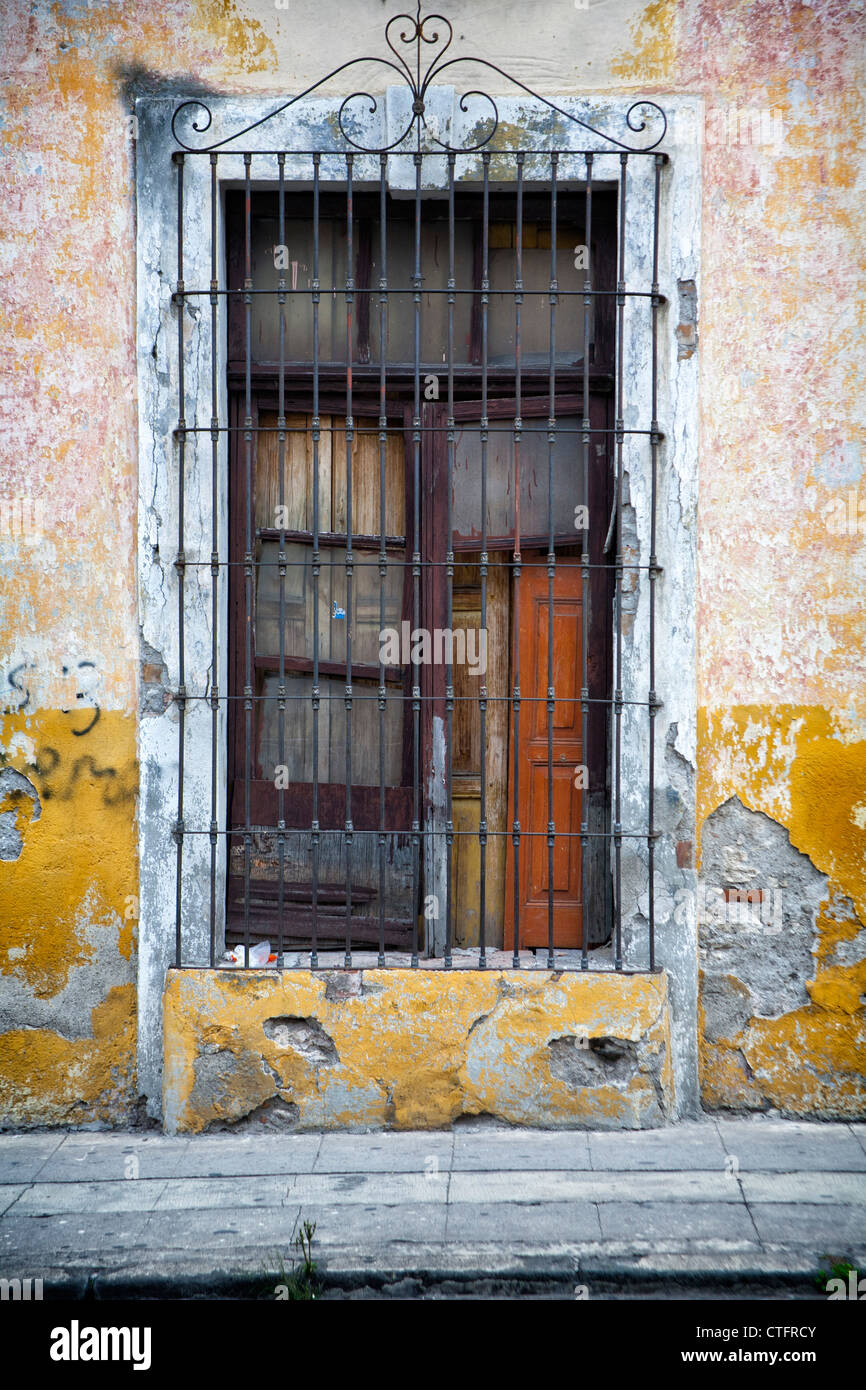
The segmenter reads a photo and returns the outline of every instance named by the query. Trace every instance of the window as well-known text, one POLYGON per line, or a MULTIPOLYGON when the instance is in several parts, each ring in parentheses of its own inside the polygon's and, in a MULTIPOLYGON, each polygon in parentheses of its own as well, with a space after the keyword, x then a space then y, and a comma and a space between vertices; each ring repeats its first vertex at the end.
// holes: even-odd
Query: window
MULTIPOLYGON (((580 844, 584 797, 604 814, 609 748, 603 702, 610 700, 610 639, 613 589, 601 549, 613 498, 609 450, 614 331, 615 193, 607 189, 490 189, 488 157, 482 191, 457 189, 452 171, 448 197, 398 200, 387 190, 358 192, 350 174, 340 192, 294 192, 252 194, 247 225, 244 190, 227 195, 229 393, 234 429, 230 471, 231 623, 229 941, 262 938, 309 948, 381 946, 433 952, 441 917, 445 946, 542 947, 548 942, 552 896, 554 945, 578 947, 583 943, 582 853, 597 857, 603 842, 580 844), (584 594, 580 558, 581 508, 586 508, 596 583, 588 575, 588 706, 584 731, 580 701, 584 594), (553 540, 554 710, 547 710, 548 546, 553 540), (254 519, 253 581, 247 609, 245 522, 254 519), (549 764, 553 769, 553 893, 547 844, 549 764), (244 435, 248 366, 251 431, 249 473, 244 435), (249 710, 244 709, 247 628, 251 629, 249 710), (584 490, 584 388, 588 399, 587 494, 584 490), (243 303, 248 252, 253 291, 243 303), (602 292, 585 303, 586 279, 602 292), (551 347, 551 323, 560 304, 558 332, 551 347), (587 196, 594 233, 587 244, 587 196)), ((595 872, 594 939, 610 935, 609 877, 595 872)))
POLYGON ((657 698, 652 658, 656 561, 658 281, 661 137, 629 146, 554 103, 523 114, 524 148, 508 147, 463 104, 452 99, 447 149, 424 116, 435 104, 425 82, 401 137, 399 100, 381 117, 349 116, 349 97, 332 106, 338 137, 317 108, 293 102, 207 144, 197 100, 173 112, 177 216, 175 393, 178 509, 177 630, 165 636, 176 681, 177 789, 175 892, 176 959, 214 957, 226 928, 250 941, 265 933, 282 947, 394 946, 446 956, 460 942, 524 948, 588 947, 612 934, 614 967, 622 967, 622 858, 648 872, 650 964, 653 960, 653 751, 657 698), (649 617, 649 661, 631 659, 649 617), (643 803, 633 788, 650 755, 643 803))

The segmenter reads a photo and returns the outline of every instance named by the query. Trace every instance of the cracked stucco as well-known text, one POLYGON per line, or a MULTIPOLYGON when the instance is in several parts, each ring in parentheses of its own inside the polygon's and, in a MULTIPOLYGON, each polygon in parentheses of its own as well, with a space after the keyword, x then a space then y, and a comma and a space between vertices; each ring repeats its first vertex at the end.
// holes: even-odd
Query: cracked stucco
POLYGON ((664 1123, 676 1110, 665 977, 539 972, 518 976, 498 972, 374 970, 342 974, 263 971, 252 978, 230 970, 169 972, 165 1003, 165 1074, 163 1103, 167 1129, 194 1132, 246 1122, 304 1129, 444 1128, 463 1116, 487 1114, 512 1123, 558 1127, 638 1128, 664 1123), (561 1051, 577 1038, 588 1042, 575 1056, 592 1061, 564 1068, 561 1051))
POLYGON ((701 1055, 704 1099, 709 1106, 730 1109, 778 1109, 787 1114, 840 1118, 862 1114, 866 1102, 866 1031, 863 1024, 863 1005, 866 1000, 866 938, 852 900, 834 891, 826 874, 820 873, 807 854, 796 848, 787 829, 732 797, 708 817, 703 825, 701 883, 704 890, 700 926, 702 1044, 701 1055))

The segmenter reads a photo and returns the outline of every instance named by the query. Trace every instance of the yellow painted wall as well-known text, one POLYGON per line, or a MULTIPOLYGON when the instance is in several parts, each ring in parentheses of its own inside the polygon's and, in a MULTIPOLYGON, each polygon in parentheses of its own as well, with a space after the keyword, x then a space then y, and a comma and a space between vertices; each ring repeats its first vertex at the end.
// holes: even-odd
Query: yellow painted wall
POLYGON ((701 323, 701 444, 699 510, 698 826, 730 796, 774 819, 828 881, 826 904, 819 917, 814 977, 805 981, 810 1004, 777 1019, 753 1020, 746 1038, 701 1047, 704 1103, 735 1108, 772 1105, 792 1114, 862 1114, 866 1105, 866 965, 827 965, 835 941, 854 939, 866 919, 866 701, 863 604, 866 485, 863 479, 863 241, 857 230, 863 178, 856 96, 864 59, 862 7, 845 3, 700 4, 690 52, 704 79, 708 102, 775 109, 785 133, 777 153, 715 145, 705 152, 701 323), (854 905, 847 913, 837 910, 843 897, 854 905))
MULTIPOLYGON (((866 921, 863 610, 866 485, 862 480, 862 203, 857 94, 863 77, 862 6, 847 0, 605 0, 582 12, 567 0, 535 4, 527 45, 528 0, 454 0, 455 45, 482 52, 539 90, 680 91, 702 94, 709 110, 775 110, 785 132, 780 146, 714 144, 703 150, 703 222, 698 334, 700 383, 698 824, 732 794, 778 821, 856 910, 856 921, 822 920, 810 1006, 752 1031, 753 1081, 744 1082, 736 1040, 704 1050, 704 1095, 709 1104, 777 1106, 814 1114, 807 1068, 780 1059, 820 1057, 822 1075, 839 1077, 829 1106, 854 1107, 863 1046, 863 965, 824 967, 831 938, 866 921)), ((135 583, 136 465, 133 91, 201 88, 286 94, 328 66, 380 48, 383 18, 400 5, 291 0, 287 10, 263 0, 4 0, 0 29, 7 84, 0 119, 4 295, 0 311, 5 373, 0 500, 38 497, 44 505, 40 536, 0 535, 0 687, 8 714, 0 727, 0 758, 46 795, 39 821, 20 816, 21 854, 0 862, 0 986, 8 986, 14 1025, 0 1041, 2 1108, 17 1123, 125 1119, 134 1100, 135 715, 140 675, 135 583), (44 749, 55 749, 60 762, 46 770, 44 749)), ((25 805, 0 798, 0 814, 25 805)))
POLYGON ((387 969, 356 972, 257 972, 255 977, 229 970, 169 970, 165 1001, 164 1115, 168 1129, 195 1132, 229 1123, 281 1123, 296 1129, 443 1128, 461 1116, 490 1115, 509 1122, 559 1127, 639 1128, 662 1123, 674 1107, 666 977, 533 972, 410 970, 387 969), (634 1045, 634 1060, 606 1062, 590 1040, 612 1038, 634 1045), (550 1043, 561 1041, 566 1063, 552 1066, 550 1043), (289 1033, 292 1021, 302 1025, 303 1035, 289 1033))
POLYGON ((71 1124, 114 1121, 128 1113, 135 1096, 136 1003, 135 970, 137 895, 135 801, 137 786, 134 719, 117 712, 99 712, 71 708, 5 717, 2 735, 38 800, 19 786, 0 800, 0 808, 14 815, 21 848, 18 858, 0 863, 0 959, 4 1004, 21 1024, 0 1034, 0 1114, 8 1124, 71 1124))
POLYGON ((702 1037, 700 1058, 704 1104, 734 1109, 773 1106, 788 1114, 863 1115, 866 1072, 866 960, 861 949, 850 962, 833 963, 839 946, 856 942, 866 920, 866 881, 863 826, 866 821, 866 740, 852 737, 843 720, 832 721, 826 710, 810 706, 736 706, 701 712, 701 746, 714 749, 699 770, 699 820, 733 795, 751 810, 762 812, 788 829, 791 842, 828 880, 827 895, 818 916, 813 977, 806 979, 809 1004, 775 1018, 754 1018, 741 1033, 712 1041, 702 1037))

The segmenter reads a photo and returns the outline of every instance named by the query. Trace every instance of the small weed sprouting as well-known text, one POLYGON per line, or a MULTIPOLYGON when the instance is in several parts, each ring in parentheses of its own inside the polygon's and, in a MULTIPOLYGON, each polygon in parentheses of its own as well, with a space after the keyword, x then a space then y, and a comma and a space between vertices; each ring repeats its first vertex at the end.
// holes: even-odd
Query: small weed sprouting
POLYGON ((302 1273, 305 1280, 310 1283, 316 1281, 316 1267, 312 1255, 312 1243, 316 1228, 316 1223, 305 1220, 302 1224, 301 1229, 294 1242, 301 1249, 303 1268, 302 1273))
POLYGON ((299 1253, 287 1272, 281 1253, 276 1254, 275 1264, 280 1278, 274 1289, 274 1298, 279 1301, 305 1301, 317 1298, 321 1287, 312 1250, 313 1241, 317 1223, 306 1220, 300 1222, 300 1210, 292 1232, 291 1243, 299 1253))
POLYGON ((827 1292, 828 1281, 835 1279, 847 1282, 850 1274, 854 1273, 855 1279, 859 1276, 859 1270, 847 1258, 826 1254, 821 1258, 828 1263, 829 1268, 819 1270, 815 1277, 816 1284, 823 1292, 827 1292))

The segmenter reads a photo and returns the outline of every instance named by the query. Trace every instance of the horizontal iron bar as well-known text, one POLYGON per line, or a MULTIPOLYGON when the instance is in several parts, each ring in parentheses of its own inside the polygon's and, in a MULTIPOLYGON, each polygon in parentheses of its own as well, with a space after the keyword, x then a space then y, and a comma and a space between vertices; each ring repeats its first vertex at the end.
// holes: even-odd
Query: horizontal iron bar
MULTIPOLYGON (((587 433, 592 436, 623 435, 654 436, 659 442, 665 438, 663 432, 649 428, 594 428, 585 432, 581 427, 562 426, 559 421, 574 415, 576 411, 565 409, 559 417, 536 416, 521 417, 520 433, 522 437, 534 434, 541 436, 548 431, 548 417, 556 421, 555 431, 557 438, 569 435, 582 436, 587 433), (538 420, 543 422, 540 428, 534 430, 527 428, 527 420, 538 420)), ((198 426, 185 424, 174 428, 175 437, 198 433, 211 435, 215 433, 251 435, 258 434, 312 434, 312 426, 198 426)), ((364 426, 358 424, 357 417, 353 417, 351 428, 354 434, 375 437, 382 435, 402 436, 409 430, 414 434, 442 435, 450 427, 447 422, 441 427, 420 425, 364 426)), ((455 417, 453 428, 465 434, 480 433, 514 435, 518 428, 514 425, 485 425, 455 417)), ((329 428, 320 428, 320 433, 330 433, 329 428)), ((346 417, 337 414, 336 418, 342 422, 346 417)), ((325 411, 333 417, 335 412, 325 411)))
MULTIPOLYGON (((345 400, 346 359, 319 364, 318 379, 329 397, 338 394, 345 400)), ((576 358, 577 365, 559 363, 557 368, 559 385, 557 395, 582 396, 582 358, 576 358)), ((274 394, 280 367, 277 358, 264 358, 251 365, 251 377, 260 388, 263 382, 274 394)), ((391 386, 415 386, 415 367, 403 359, 389 359, 386 365, 387 379, 391 386)), ((542 364, 526 364, 521 364, 520 379, 523 385, 544 384, 544 394, 532 396, 534 400, 544 399, 549 393, 549 366, 542 364)), ((381 386, 381 363, 352 361, 353 381, 379 390, 381 386)), ((316 380, 316 372, 307 359, 288 359, 283 366, 283 372, 307 387, 316 380)), ((512 384, 516 380, 514 364, 510 356, 507 364, 487 362, 488 380, 496 384, 512 384)), ((482 364, 479 358, 469 362, 454 362, 451 367, 456 385, 468 380, 474 387, 482 364)), ((615 380, 609 368, 603 366, 590 371, 591 390, 610 395, 615 380)), ((237 386, 245 383, 246 369, 242 358, 229 358, 227 367, 230 384, 237 386)), ((448 375, 448 363, 419 360, 419 375, 423 377, 436 367, 440 375, 448 375)), ((345 413, 327 409, 324 414, 345 413)))
MULTIPOLYGON (((184 701, 199 700, 212 703, 249 700, 255 702, 281 700, 311 703, 311 694, 293 695, 230 695, 190 694, 186 691, 181 698, 171 691, 171 698, 184 701)), ((584 703, 611 706, 630 706, 657 709, 663 708, 659 701, 617 699, 610 697, 588 697, 584 703)), ((580 696, 571 697, 521 696, 519 702, 521 706, 535 703, 561 706, 569 704, 577 705, 583 703, 580 696)), ((415 702, 445 702, 445 695, 403 694, 384 697, 390 703, 402 702, 410 706, 415 702)), ((489 694, 483 697, 488 704, 503 703, 510 705, 514 703, 513 695, 494 696, 489 694)), ((477 706, 480 696, 474 694, 469 696, 452 695, 450 699, 455 705, 463 701, 477 706)), ((320 692, 316 699, 341 703, 347 698, 344 693, 331 695, 320 692)), ((374 701, 380 698, 378 693, 358 694, 353 689, 352 701, 374 701)), ((385 680, 393 683, 394 678, 387 673, 404 668, 385 667, 385 680)), ((296 668, 291 671, 287 668, 286 675, 312 675, 312 670, 299 672, 296 668)), ((374 675, 358 675, 354 678, 370 681, 378 678, 374 675)), ((328 672, 324 678, 331 680, 340 680, 328 672)), ((312 658, 304 658, 312 669, 312 658)))
MULTIPOLYGON (((354 825, 348 832, 344 826, 320 827, 316 833, 312 827, 277 827, 251 824, 248 829, 245 825, 233 829, 199 830, 185 828, 173 832, 177 838, 185 838, 190 835, 209 836, 213 834, 242 840, 246 835, 261 835, 270 837, 308 835, 341 835, 351 834, 353 838, 362 835, 394 835, 410 837, 416 834, 420 836, 465 836, 478 841, 479 830, 436 829, 420 826, 416 832, 411 828, 360 828, 354 825)), ((645 841, 649 838, 660 839, 663 832, 657 831, 650 837, 646 831, 553 831, 545 831, 519 831, 519 840, 537 838, 546 840, 551 833, 556 840, 604 839, 609 840, 633 838, 645 841)), ((501 830, 487 829, 487 837, 515 838, 513 828, 501 830)), ((342 786, 341 782, 321 785, 342 786)), ((363 784, 354 783, 355 790, 363 784)))
MULTIPOLYGON (((354 150, 292 149, 227 150, 191 149, 185 147, 173 152, 173 156, 212 156, 239 159, 283 156, 287 160, 317 156, 320 160, 339 159, 345 167, 347 155, 355 160, 401 157, 426 160, 447 160, 449 156, 477 161, 480 153, 487 153, 492 158, 543 157, 549 161, 555 155, 559 158, 577 158, 587 156, 622 160, 623 154, 619 149, 593 148, 565 148, 557 150, 529 148, 522 149, 452 150, 445 148, 435 151, 359 149, 354 150)), ((667 162, 670 156, 658 149, 629 149, 624 152, 629 160, 634 156, 656 156, 667 162)), ((560 191, 582 192, 584 184, 583 176, 562 179, 559 185, 560 191), (571 182, 576 186, 569 190, 571 182)), ((352 180, 356 188, 368 181, 372 187, 378 186, 375 180, 352 180)), ((546 179, 531 180, 524 176, 527 184, 538 182, 546 187, 546 179)), ((597 185, 613 180, 597 180, 597 185)), ((340 189, 345 187, 340 180, 340 189)))
MULTIPOLYGON (((581 569, 609 571, 651 571, 658 575, 664 572, 659 565, 619 564, 614 561, 604 564, 594 562, 583 565, 576 556, 561 557, 556 564, 559 569, 581 569)), ((423 569, 447 568, 448 561, 413 561, 411 557, 404 559, 389 557, 386 564, 390 570, 418 565, 423 569)), ((252 562, 256 569, 279 568, 305 568, 313 563, 309 560, 256 560, 252 562)), ((193 561, 184 559, 184 568, 245 568, 246 561, 193 561)), ((547 570, 547 561, 516 561, 509 559, 501 568, 539 569, 547 570)), ((455 555, 480 552, 480 540, 476 547, 473 541, 461 540, 461 548, 455 555)), ((319 569, 345 570, 346 559, 331 562, 318 561, 319 569)), ((380 561, 355 559, 353 552, 352 567, 378 569, 380 561)), ((286 544, 312 546, 312 540, 287 538, 286 544)), ((279 538, 265 536, 265 540, 276 544, 279 538)), ((582 532, 577 531, 574 542, 575 546, 582 532)), ((505 550, 506 546, 499 546, 498 553, 505 550)), ((367 553, 371 547, 365 547, 361 553, 367 553)), ((560 545, 566 544, 564 540, 557 538, 560 545)))
MULTIPOLYGON (((214 295, 236 298, 245 303, 250 295, 274 298, 289 296, 343 296, 352 299, 362 295, 388 296, 395 295, 413 296, 418 292, 415 286, 364 287, 354 286, 347 291, 345 283, 341 286, 327 286, 266 289, 185 289, 173 291, 172 302, 203 296, 210 301, 214 295)), ((452 289, 423 286, 423 279, 419 289, 426 295, 461 296, 478 297, 483 293, 489 297, 496 296, 515 299, 518 294, 525 300, 534 296, 550 301, 551 294, 558 298, 576 297, 585 300, 587 296, 595 298, 649 298, 659 305, 667 302, 664 296, 651 290, 634 290, 624 289, 594 290, 558 288, 552 291, 550 286, 540 289, 485 289, 456 287, 452 289)), ((572 253, 570 248, 561 248, 567 255, 572 253)))
MULTIPOLYGON (((319 947, 319 951, 342 958, 339 964, 317 962, 312 964, 281 965, 277 962, 262 966, 234 964, 209 965, 196 963, 170 964, 170 970, 196 971, 215 970, 262 974, 284 972, 317 974, 338 970, 340 974, 359 973, 373 969, 390 971, 409 970, 416 972, 457 974, 490 972, 490 961, 455 964, 455 960, 439 956, 416 959, 407 951, 405 964, 391 960, 377 961, 375 965, 345 965, 343 948, 319 947)), ((545 962, 544 966, 515 963, 510 948, 488 946, 486 951, 509 957, 508 966, 496 967, 502 970, 536 972, 554 969, 558 972, 602 976, 632 977, 662 974, 662 968, 658 965, 642 970, 626 969, 622 965, 601 966, 589 964, 569 965, 559 960, 552 966, 545 962)), ((283 956, 297 954, 310 955, 309 946, 301 950, 284 947, 283 956)), ((352 955, 376 955, 374 948, 353 948, 352 955)), ((547 947, 538 947, 539 955, 547 955, 547 947)), ((397 954, 397 950, 391 949, 386 953, 390 956, 397 954)), ((560 954, 566 949, 581 950, 577 948, 557 948, 560 954)), ((461 955, 458 959, 462 962, 466 958, 461 955)), ((457 952, 465 948, 452 948, 457 952)))
MULTIPOLYGON (((301 964, 284 966, 274 963, 260 966, 239 964, 214 966, 183 962, 179 965, 172 963, 169 970, 200 971, 213 969, 263 974, 285 971, 316 974, 322 972, 359 973, 370 970, 392 970, 409 969, 413 971, 456 974, 490 970, 490 964, 448 962, 442 956, 415 958, 407 951, 405 964, 397 964, 392 961, 378 962, 372 966, 345 965, 343 948, 318 947, 327 954, 341 957, 341 964, 301 964), (432 966, 431 961, 440 962, 432 966)), ((662 974, 662 967, 658 966, 643 970, 627 969, 623 966, 569 965, 561 961, 552 968, 567 973, 626 976, 631 977, 662 974)), ((509 948, 488 945, 487 951, 509 956, 508 970, 542 971, 552 969, 547 963, 543 966, 515 963, 509 948)), ((287 947, 282 951, 283 956, 297 954, 310 955, 309 947, 300 951, 287 947)), ((353 949, 352 955, 376 955, 374 950, 362 947, 353 949)), ((566 950, 575 951, 581 948, 556 948, 556 954, 560 955, 566 950)), ((547 955, 547 947, 536 947, 538 955, 547 955)), ((455 953, 461 952, 460 961, 466 960, 461 951, 467 948, 454 947, 455 953)), ((393 956, 399 952, 391 948, 386 954, 393 956)), ((534 949, 523 947, 523 951, 528 952, 534 949)), ((370 918, 374 924, 378 919, 370 918)))

